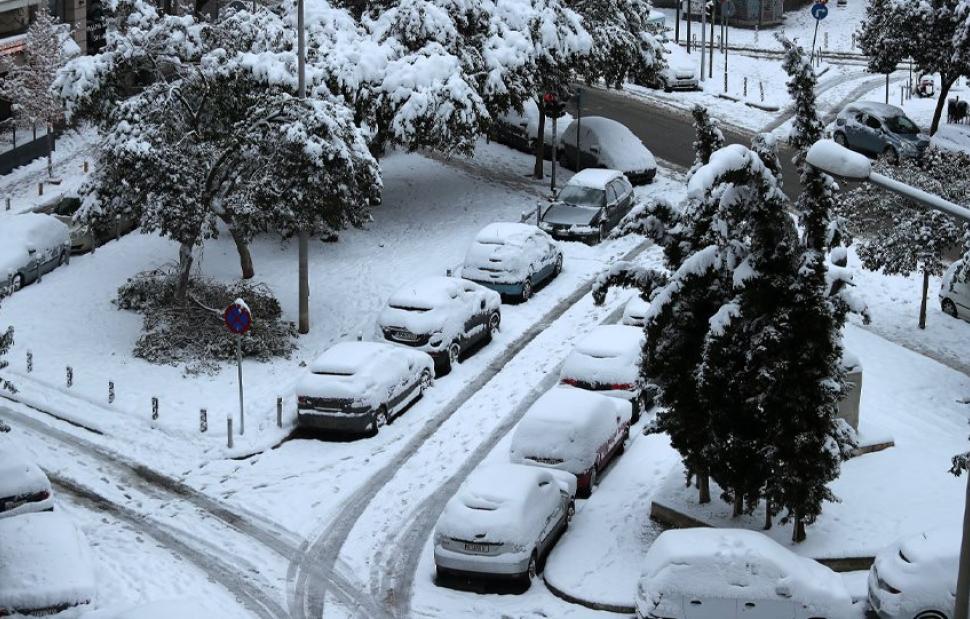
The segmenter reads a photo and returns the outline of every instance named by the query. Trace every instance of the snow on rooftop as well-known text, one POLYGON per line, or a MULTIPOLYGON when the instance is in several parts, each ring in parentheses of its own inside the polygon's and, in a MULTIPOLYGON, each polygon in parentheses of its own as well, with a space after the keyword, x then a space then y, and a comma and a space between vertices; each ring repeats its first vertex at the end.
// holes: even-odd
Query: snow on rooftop
POLYGON ((607 184, 615 179, 623 176, 623 173, 617 170, 607 169, 587 168, 572 176, 568 182, 568 184, 597 189, 604 190, 607 184))
POLYGON ((64 604, 73 605, 91 603, 97 590, 87 542, 80 530, 66 516, 56 511, 24 514, 0 520, 0 608, 39 609, 64 604))
POLYGON ((12 447, 0 448, 0 498, 6 498, 43 490, 50 491, 50 484, 46 476, 35 463, 27 459, 23 453, 12 447))

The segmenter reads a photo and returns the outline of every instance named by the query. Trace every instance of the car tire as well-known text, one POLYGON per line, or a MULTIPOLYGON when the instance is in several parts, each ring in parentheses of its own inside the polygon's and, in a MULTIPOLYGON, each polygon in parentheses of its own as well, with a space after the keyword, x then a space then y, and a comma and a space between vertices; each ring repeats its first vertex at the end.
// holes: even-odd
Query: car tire
POLYGON ((601 243, 607 240, 609 236, 609 231, 606 223, 600 223, 597 243, 601 243))
POLYGON ((641 396, 638 395, 631 400, 632 409, 631 414, 631 424, 637 423, 641 419, 642 403, 641 396))
POLYGON ((933 610, 921 612, 913 618, 916 619, 947 619, 947 617, 944 613, 933 610))
POLYGON ((524 579, 523 583, 526 587, 531 586, 532 582, 535 581, 538 576, 538 556, 536 551, 534 550, 531 555, 528 567, 526 572, 524 575, 524 579))
POLYGON ((575 503, 571 500, 567 507, 566 517, 566 521, 564 529, 568 528, 575 514, 575 503))
POLYGON ((68 262, 68 255, 69 255, 67 250, 64 250, 59 254, 57 266, 60 267, 68 262))
POLYGON ((419 394, 423 397, 424 392, 432 386, 433 380, 432 372, 428 370, 424 370, 421 374, 419 381, 419 394))
POLYGON ((556 259, 554 266, 553 273, 553 278, 557 277, 562 271, 563 265, 563 258, 562 254, 559 254, 556 259))
POLYGON ((840 132, 836 132, 833 136, 834 141, 838 144, 843 147, 848 148, 847 140, 844 133, 840 132))
POLYGON ((490 314, 486 327, 486 339, 489 343, 493 338, 495 333, 500 330, 501 320, 501 314, 497 311, 490 314))
POLYGON ((533 286, 531 276, 526 278, 523 282, 521 292, 519 296, 520 302, 525 302, 529 300, 532 296, 533 292, 533 286))
POLYGON ((595 464, 590 472, 587 493, 585 494, 586 498, 590 497, 593 492, 598 481, 598 471, 595 464))
POLYGON ((458 341, 454 341, 449 346, 447 350, 447 361, 449 372, 459 361, 461 350, 461 346, 458 341))
POLYGON ((883 155, 891 165, 896 165, 899 163, 899 155, 897 150, 894 147, 890 146, 884 150, 883 155))
POLYGON ((11 292, 16 292, 23 288, 24 282, 24 278, 21 273, 16 273, 13 277, 11 281, 11 292))
POLYGON ((948 299, 944 299, 941 304, 941 308, 943 312, 955 318, 959 317, 957 308, 955 304, 952 300, 948 299))
POLYGON ((374 434, 378 434, 381 428, 391 424, 391 419, 389 418, 386 406, 381 405, 375 413, 374 415, 373 422, 374 434))

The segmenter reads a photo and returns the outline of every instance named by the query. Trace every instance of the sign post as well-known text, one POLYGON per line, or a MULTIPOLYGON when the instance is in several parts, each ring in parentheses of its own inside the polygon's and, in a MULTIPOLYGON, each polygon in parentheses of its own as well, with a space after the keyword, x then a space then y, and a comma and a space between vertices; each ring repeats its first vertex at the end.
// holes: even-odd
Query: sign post
POLYGON ((224 322, 228 330, 236 335, 236 355, 238 376, 240 419, 239 429, 240 435, 244 435, 244 404, 241 344, 241 339, 250 329, 252 325, 252 315, 246 303, 241 299, 237 299, 226 308, 223 315, 224 322))
POLYGON ((827 0, 817 0, 816 4, 813 4, 810 10, 813 17, 816 21, 813 38, 812 46, 811 50, 812 58, 814 58, 814 55, 816 43, 819 24, 828 14, 827 4, 827 0))
POLYGON ((723 38, 724 52, 724 92, 727 93, 728 89, 728 34, 729 30, 728 23, 728 19, 734 16, 736 12, 736 7, 733 0, 721 0, 720 10, 722 17, 723 38))

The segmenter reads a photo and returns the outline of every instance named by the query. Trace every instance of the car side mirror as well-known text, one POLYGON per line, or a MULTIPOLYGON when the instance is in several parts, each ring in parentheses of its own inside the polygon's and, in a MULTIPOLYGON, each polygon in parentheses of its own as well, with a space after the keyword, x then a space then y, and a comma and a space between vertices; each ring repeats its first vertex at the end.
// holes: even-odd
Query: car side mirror
POLYGON ((790 598, 792 594, 790 587, 787 585, 778 585, 775 589, 776 594, 781 597, 790 598))
POLYGON ((839 126, 844 126, 845 124, 845 120, 844 118, 840 118, 836 120, 836 125, 839 126))
POLYGON ((480 307, 482 310, 486 309, 486 302, 483 298, 480 303, 480 307))

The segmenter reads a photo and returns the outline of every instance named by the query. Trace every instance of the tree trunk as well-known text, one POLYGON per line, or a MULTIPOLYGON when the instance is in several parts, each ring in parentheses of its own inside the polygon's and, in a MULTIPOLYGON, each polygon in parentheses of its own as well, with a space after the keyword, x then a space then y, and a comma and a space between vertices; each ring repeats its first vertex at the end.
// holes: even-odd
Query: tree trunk
POLYGON ((744 500, 743 493, 739 490, 735 489, 735 494, 733 498, 733 507, 732 518, 740 517, 743 513, 744 504, 744 500))
POLYGON ((922 294, 919 317, 919 321, 918 325, 920 329, 925 329, 926 325, 926 317, 927 301, 929 282, 929 275, 928 271, 924 269, 923 274, 922 294))
POLYGON ((229 230, 234 242, 239 255, 242 274, 242 279, 251 279, 254 275, 254 268, 250 250, 247 243, 234 227, 230 226, 229 230))
POLYGON ((48 123, 47 128, 47 169, 49 178, 53 178, 52 153, 54 147, 53 124, 48 123))
POLYGON ((772 519, 772 508, 770 500, 766 498, 765 503, 765 518, 764 523, 763 530, 770 530, 773 524, 772 519))
POLYGON ((706 474, 697 474, 697 480, 699 492, 699 504, 711 503, 709 476, 706 474))
POLYGON ((793 530, 792 541, 796 543, 803 542, 806 538, 804 522, 796 512, 793 522, 793 530))
POLYGON ((175 299, 179 304, 183 304, 186 300, 188 283, 189 283, 190 275, 193 262, 193 244, 184 242, 180 245, 179 256, 179 262, 177 286, 175 292, 175 299))
POLYGON ((534 169, 534 178, 539 179, 544 179, 544 136, 545 114, 541 95, 537 102, 539 113, 538 132, 536 140, 535 162, 534 169))
POLYGON ((939 97, 936 105, 930 130, 930 135, 935 134, 939 126, 945 101, 952 85, 957 78, 951 78, 941 72, 941 88, 939 97))

